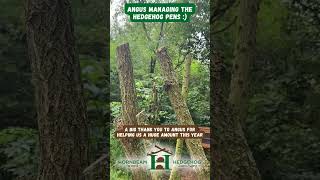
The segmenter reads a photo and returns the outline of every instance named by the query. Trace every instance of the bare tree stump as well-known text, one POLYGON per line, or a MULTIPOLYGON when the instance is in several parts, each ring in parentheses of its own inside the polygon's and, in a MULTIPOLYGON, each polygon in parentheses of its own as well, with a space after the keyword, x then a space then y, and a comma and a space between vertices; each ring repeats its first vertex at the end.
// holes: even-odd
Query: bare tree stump
MULTIPOLYGON (((119 129, 124 125, 138 125, 138 121, 136 117, 138 111, 138 107, 136 99, 135 82, 134 84, 133 69, 131 60, 131 56, 129 48, 129 44, 124 44, 117 47, 117 61, 119 77, 121 93, 122 105, 122 118, 117 125, 119 129)), ((145 151, 144 146, 141 140, 128 138, 121 138, 120 140, 124 148, 127 158, 135 158, 145 156, 145 151)), ((149 173, 146 172, 146 169, 140 168, 132 168, 132 174, 133 180, 149 180, 149 173)))

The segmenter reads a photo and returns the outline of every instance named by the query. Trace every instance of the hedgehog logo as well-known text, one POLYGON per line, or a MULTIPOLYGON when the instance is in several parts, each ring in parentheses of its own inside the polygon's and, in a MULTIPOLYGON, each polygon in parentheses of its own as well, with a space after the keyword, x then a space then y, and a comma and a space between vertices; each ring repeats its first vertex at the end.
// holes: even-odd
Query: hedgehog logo
POLYGON ((151 159, 151 165, 150 170, 170 170, 170 158, 172 155, 172 154, 168 149, 159 147, 160 146, 155 145, 155 148, 159 149, 154 152, 151 152, 147 154, 151 159))

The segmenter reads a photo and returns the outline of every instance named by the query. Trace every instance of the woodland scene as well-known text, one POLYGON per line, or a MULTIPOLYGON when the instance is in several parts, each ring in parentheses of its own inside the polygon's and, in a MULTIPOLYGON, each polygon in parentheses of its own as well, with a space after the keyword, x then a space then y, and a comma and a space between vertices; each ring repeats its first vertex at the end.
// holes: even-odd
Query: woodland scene
POLYGON ((320 180, 320 8, 320 2, 316 0, 195 0, 188 1, 162 0, 113 0, 109 1, 95 0, 47 0, 1 0, 0 5, 0 78, 1 85, 0 110, 1 119, 0 130, 0 180, 96 180, 100 179, 127 180, 161 179, 273 180, 320 180), (117 167, 115 163, 119 157, 138 156, 156 141, 174 147, 172 154, 177 157, 197 157, 205 161, 205 166, 190 172, 173 169, 167 173, 151 174, 143 169, 127 170, 117 167), (192 124, 211 130, 206 133, 211 138, 204 140, 184 139, 170 140, 121 140, 114 137, 114 132, 125 123, 165 125, 192 124), (188 23, 132 23, 123 12, 124 3, 153 3, 187 2, 196 4, 197 10, 188 23))

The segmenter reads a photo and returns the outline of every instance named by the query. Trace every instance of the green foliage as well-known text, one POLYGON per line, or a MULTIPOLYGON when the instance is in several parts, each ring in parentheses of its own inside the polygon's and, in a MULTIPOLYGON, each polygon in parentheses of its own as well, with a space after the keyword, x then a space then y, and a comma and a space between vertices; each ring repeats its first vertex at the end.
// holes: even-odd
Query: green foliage
MULTIPOLYGON (((245 133, 253 153, 263 179, 272 180, 282 180, 319 179, 319 150, 320 140, 319 127, 320 112, 319 89, 320 81, 319 70, 320 66, 319 51, 319 17, 315 15, 319 6, 319 2, 315 0, 297 1, 286 0, 282 1, 265 0, 260 2, 260 7, 258 16, 257 43, 257 58, 253 63, 251 69, 250 91, 248 92, 250 96, 249 111, 245 133)), ((233 58, 235 26, 231 26, 228 30, 214 35, 214 42, 215 48, 222 52, 227 63, 227 71, 224 81, 229 82, 228 76, 233 58)), ((235 5, 216 23, 217 29, 224 27, 229 23, 237 13, 235 5)))
POLYGON ((318 88, 320 79, 318 74, 319 58, 310 49, 316 49, 318 45, 310 43, 310 39, 302 38, 298 34, 317 34, 318 32, 306 24, 300 29, 295 29, 294 26, 299 26, 305 23, 298 21, 306 17, 295 14, 291 6, 285 6, 284 4, 276 10, 273 8, 274 15, 263 14, 269 11, 265 9, 269 6, 273 7, 275 2, 264 2, 263 8, 260 22, 264 22, 260 30, 259 57, 255 63, 253 70, 252 83, 252 97, 250 102, 249 111, 247 134, 248 139, 259 167, 260 171, 264 178, 272 180, 275 179, 285 180, 298 179, 318 179, 319 177, 320 138, 319 134, 320 104, 318 98, 320 95, 318 88), (263 27, 268 24, 272 25, 268 27, 277 31, 270 32, 263 27), (301 46, 301 44, 308 44, 308 46, 301 46), (276 14, 281 15, 276 18, 276 14), (275 17, 274 21, 271 17, 275 17))
POLYGON ((120 117, 121 113, 121 102, 111 102, 111 115, 114 117, 120 117))
MULTIPOLYGON (((111 113, 114 119, 119 118, 121 111, 121 101, 116 59, 116 47, 124 43, 129 43, 133 68, 138 106, 139 109, 144 111, 148 118, 148 124, 177 124, 177 120, 169 99, 164 87, 164 81, 160 72, 158 60, 155 53, 157 48, 165 46, 168 50, 180 83, 182 82, 184 62, 188 53, 193 53, 193 62, 191 69, 191 74, 188 103, 189 109, 196 124, 209 126, 209 95, 208 42, 204 36, 208 37, 209 31, 208 22, 209 16, 208 11, 204 10, 209 8, 207 1, 202 1, 198 3, 203 6, 198 13, 202 15, 196 16, 198 23, 136 23, 122 22, 114 21, 114 26, 111 31, 110 58, 110 63, 111 71, 110 75, 111 85, 111 113), (151 73, 151 68, 150 64, 155 58, 156 62, 154 73, 151 73), (154 93, 155 89, 157 93, 157 110, 155 110, 154 93)), ((115 162, 120 157, 124 157, 122 146, 118 140, 114 138, 113 132, 110 134, 111 162, 115 162)), ((111 179, 129 179, 130 175, 124 170, 111 163, 111 179)), ((175 140, 159 140, 159 142, 174 145, 175 140)), ((119 10, 113 18, 117 18, 121 13, 119 10)))
MULTIPOLYGON (((190 107, 191 112, 195 119, 193 120, 198 124, 209 125, 209 104, 208 100, 209 92, 209 72, 206 65, 208 52, 207 45, 208 42, 204 39, 204 35, 208 35, 208 24, 207 20, 208 13, 200 9, 201 16, 197 16, 199 23, 166 23, 162 24, 158 23, 130 23, 126 23, 122 26, 116 24, 111 33, 112 39, 110 47, 111 87, 111 101, 120 101, 119 86, 116 69, 117 69, 116 60, 116 46, 128 42, 129 43, 133 65, 138 101, 140 109, 144 109, 150 118, 154 113, 149 111, 152 104, 152 93, 153 83, 155 82, 160 105, 159 118, 155 123, 176 124, 176 119, 168 98, 163 88, 163 81, 160 77, 159 66, 157 61, 154 75, 150 71, 150 61, 152 58, 157 60, 154 53, 157 47, 167 46, 171 58, 174 63, 175 70, 181 82, 183 70, 183 64, 187 54, 191 52, 194 56, 194 60, 190 84, 190 107), (195 63, 202 60, 203 63, 195 63), (162 34, 160 32, 163 25, 162 34), (144 30, 143 26, 147 27, 144 30)), ((205 8, 209 8, 204 4, 207 2, 198 2, 205 8)))
POLYGON ((2 122, 0 126, 0 129, 17 124, 21 126, 31 127, 35 126, 33 106, 33 95, 32 97, 33 90, 30 82, 31 76, 29 62, 27 59, 27 53, 25 45, 26 41, 24 22, 24 2, 16 0, 6 1, 8 0, 2 0, 0 3, 0 12, 1 10, 0 19, 0 57, 1 61, 0 74, 0 83, 1 81, 0 91, 2 95, 0 99, 0 111, 2 122))
POLYGON ((199 63, 198 61, 193 61, 193 62, 191 66, 191 73, 188 97, 187 99, 187 103, 189 107, 191 113, 196 124, 204 126, 210 126, 210 111, 209 98, 210 94, 209 83, 210 73, 207 65, 203 63, 199 63))
POLYGON ((250 114, 248 122, 248 134, 250 142, 253 146, 253 150, 257 159, 258 163, 263 174, 272 171, 273 173, 269 179, 277 179, 276 176, 282 176, 282 174, 290 174, 312 172, 316 172, 319 167, 320 162, 316 160, 320 158, 320 141, 319 137, 313 128, 309 126, 303 116, 304 110, 300 108, 298 104, 293 102, 287 97, 276 92, 269 92, 266 94, 258 94, 253 97, 251 101, 251 105, 250 114), (269 165, 273 163, 273 167, 269 165))
POLYGON ((0 131, 0 153, 4 155, 5 159, 4 163, 1 163, 1 169, 5 170, 5 171, 9 172, 16 177, 23 178, 31 178, 36 176, 38 165, 39 150, 38 147, 38 138, 37 133, 34 129, 14 128, 7 128, 9 129, 4 129, 0 131))
POLYGON ((110 148, 110 179, 115 180, 122 180, 130 179, 130 174, 128 171, 117 166, 115 162, 119 160, 120 157, 125 157, 124 154, 124 152, 121 144, 119 140, 115 138, 114 133, 115 133, 115 129, 113 127, 110 131, 110 147, 117 147, 115 148, 110 148))
POLYGON ((108 130, 108 126, 105 126, 108 122, 110 114, 109 109, 108 96, 109 86, 108 88, 109 83, 106 72, 107 67, 106 61, 101 61, 89 55, 80 55, 81 74, 82 78, 85 96, 86 97, 88 118, 90 123, 89 124, 89 131, 90 153, 91 161, 94 161, 96 157, 105 151, 108 141, 106 138, 106 134, 108 130))

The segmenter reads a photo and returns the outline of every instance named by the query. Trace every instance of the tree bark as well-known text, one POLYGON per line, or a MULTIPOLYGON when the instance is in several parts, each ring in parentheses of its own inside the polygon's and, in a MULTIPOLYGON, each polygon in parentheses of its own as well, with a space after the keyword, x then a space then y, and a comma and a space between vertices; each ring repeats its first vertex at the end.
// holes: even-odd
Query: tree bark
POLYGON ((160 104, 158 96, 158 92, 155 80, 153 78, 152 82, 153 80, 152 95, 152 100, 149 106, 149 113, 153 114, 150 116, 149 117, 148 123, 154 124, 158 121, 159 115, 159 110, 160 104))
MULTIPOLYGON (((150 123, 148 121, 148 117, 145 113, 144 110, 140 112, 136 115, 136 117, 138 121, 139 125, 150 125, 150 123)), ((147 149, 151 149, 156 143, 156 139, 145 139, 143 140, 144 148, 147 149)), ((162 173, 160 172, 155 171, 155 172, 150 173, 152 180, 158 180, 162 178, 162 173)))
MULTIPOLYGON (((175 160, 177 160, 181 159, 183 146, 184 144, 184 140, 182 139, 177 139, 176 143, 175 154, 175 160)), ((172 171, 171 171, 169 180, 179 180, 181 179, 181 175, 179 171, 176 167, 173 167, 172 171)))
MULTIPOLYGON (((124 44, 117 47, 117 63, 119 78, 121 92, 122 106, 122 119, 119 123, 118 126, 120 129, 122 125, 138 125, 138 121, 136 116, 138 113, 138 107, 136 99, 136 95, 132 63, 131 58, 131 54, 129 48, 129 44, 124 44)), ((137 139, 125 138, 121 138, 121 142, 124 148, 127 158, 136 158, 145 156, 145 151, 143 142, 137 139)), ((149 176, 145 169, 141 168, 132 168, 132 179, 135 180, 144 180, 144 179, 148 180, 149 176)))
POLYGON ((255 50, 256 42, 257 14, 258 10, 259 0, 241 0, 239 6, 237 22, 237 31, 236 38, 235 50, 234 54, 235 58, 233 63, 232 78, 230 86, 230 90, 229 101, 233 108, 235 114, 243 127, 244 127, 245 122, 247 114, 248 104, 247 100, 249 88, 248 87, 250 79, 249 75, 251 63, 255 60, 256 56, 256 48, 255 50))
MULTIPOLYGON (((186 102, 187 102, 187 100, 189 88, 190 75, 191 67, 192 56, 189 54, 186 59, 184 66, 184 75, 182 85, 182 91, 181 93, 186 102)), ((184 146, 184 140, 182 139, 177 139, 176 143, 175 154, 175 159, 181 159, 183 146, 184 146)), ((171 172, 169 180, 175 180, 179 179, 179 174, 178 169, 174 167, 171 172)))
MULTIPOLYGON (((165 79, 165 83, 164 88, 168 95, 176 115, 176 117, 180 125, 194 125, 193 121, 185 100, 181 94, 181 90, 178 83, 173 66, 172 65, 172 59, 168 56, 166 48, 162 48, 158 50, 157 55, 159 59, 161 71, 165 79)), ((210 178, 210 165, 207 159, 201 144, 201 139, 186 139, 185 141, 189 152, 192 159, 197 159, 202 160, 203 164, 201 168, 196 169, 197 174, 199 179, 205 180, 210 178)))
POLYGON ((155 70, 156 63, 156 59, 153 57, 151 57, 150 62, 150 73, 153 74, 155 70))
POLYGON ((212 162, 213 175, 212 179, 219 180, 260 180, 261 178, 243 132, 239 121, 235 117, 226 99, 223 94, 222 73, 223 75, 223 61, 217 53, 213 53, 213 58, 211 62, 211 93, 211 105, 212 131, 211 135, 212 141, 212 162))
POLYGON ((189 55, 187 55, 186 61, 184 65, 184 75, 182 85, 182 94, 183 98, 187 101, 188 94, 189 90, 189 85, 190 77, 191 67, 192 57, 189 53, 189 55))
POLYGON ((67 0, 53 0, 49 1, 35 0, 28 0, 26 4, 26 13, 27 39, 29 55, 31 60, 32 74, 32 80, 35 87, 35 94, 40 146, 40 163, 38 180, 82 180, 86 178, 81 174, 83 170, 88 164, 88 126, 86 109, 86 105, 84 101, 82 84, 80 76, 80 67, 78 58, 75 51, 75 42, 72 16, 71 11, 71 3, 67 0))

